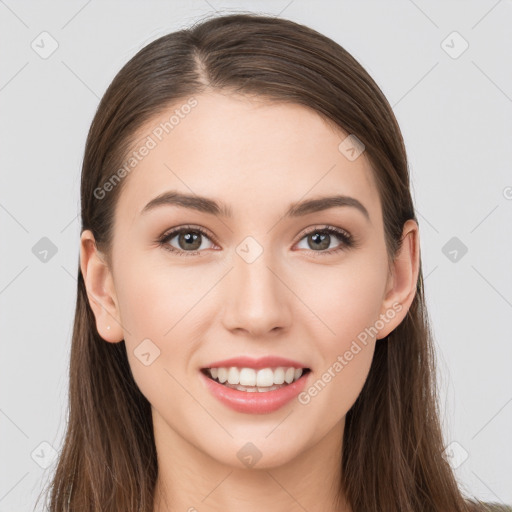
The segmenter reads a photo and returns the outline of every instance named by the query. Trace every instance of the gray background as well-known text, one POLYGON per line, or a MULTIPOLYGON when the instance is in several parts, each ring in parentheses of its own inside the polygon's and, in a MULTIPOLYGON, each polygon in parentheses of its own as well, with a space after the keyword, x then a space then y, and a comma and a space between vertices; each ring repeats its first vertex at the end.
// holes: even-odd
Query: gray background
POLYGON ((2 52, 0 71, 0 217, 2 233, 0 276, 1 347, 0 372, 0 511, 29 511, 54 468, 54 450, 59 450, 66 421, 68 360, 75 301, 79 240, 79 196, 80 168, 86 135, 101 95, 122 65, 145 44, 166 33, 182 28, 209 12, 255 11, 285 17, 308 25, 334 39, 357 58, 383 90, 392 105, 403 132, 410 161, 414 197, 419 216, 426 291, 434 330, 439 366, 441 409, 450 458, 460 484, 468 494, 494 501, 512 503, 512 345, 511 341, 512 295, 512 148, 511 139, 512 117, 512 2, 491 0, 456 2, 423 0, 308 2, 301 0, 266 2, 175 1, 117 2, 112 1, 20 2, 0 0, 0 41, 2 52), (47 243, 46 236, 58 251, 44 262, 35 254, 47 243), (50 56, 40 54, 50 51, 53 39, 59 46, 50 56))

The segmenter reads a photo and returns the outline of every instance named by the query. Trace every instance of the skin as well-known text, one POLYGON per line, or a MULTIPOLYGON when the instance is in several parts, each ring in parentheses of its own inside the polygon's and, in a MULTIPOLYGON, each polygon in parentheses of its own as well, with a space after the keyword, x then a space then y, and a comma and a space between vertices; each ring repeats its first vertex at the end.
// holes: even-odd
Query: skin
MULTIPOLYGON (((340 477, 340 465, 345 416, 360 393, 369 370, 376 343, 401 323, 414 297, 419 266, 418 224, 411 220, 404 225, 402 247, 389 272, 380 200, 366 153, 351 162, 337 148, 347 134, 327 123, 315 112, 300 105, 270 103, 261 99, 212 92, 196 96, 198 104, 128 175, 116 209, 111 269, 95 247, 92 232, 84 231, 81 237, 81 267, 98 332, 106 342, 115 343, 124 339, 133 376, 152 407, 159 471, 154 511, 320 511, 331 510, 340 477), (349 349, 359 333, 374 325, 379 316, 393 309, 393 303, 402 307, 327 384, 306 406, 294 400, 271 414, 245 414, 230 410, 209 393, 200 378, 199 370, 213 361, 240 355, 277 355, 294 359, 312 369, 308 386, 317 380, 349 349), (142 215, 140 211, 149 201, 167 189, 207 196, 226 203, 234 213, 230 219, 168 204, 142 215), (337 207, 298 218, 282 218, 291 202, 331 195, 335 191, 358 199, 369 211, 369 222, 355 207, 337 207), (170 229, 188 224, 204 228, 216 238, 202 238, 201 254, 180 256, 159 246, 156 240, 170 229), (319 249, 303 233, 318 226, 335 226, 347 230, 359 244, 328 255, 344 242, 332 234, 330 245, 319 249), (254 238, 264 252, 250 264, 235 252, 247 235, 254 238), (135 348, 148 337, 161 353, 148 367, 134 355, 135 348), (254 467, 246 467, 236 454, 249 441, 263 454, 254 467)), ((174 111, 175 106, 139 130, 142 138, 174 111)), ((185 251, 177 236, 166 243, 185 251)), ((340 510, 351 511, 346 503, 340 510)))

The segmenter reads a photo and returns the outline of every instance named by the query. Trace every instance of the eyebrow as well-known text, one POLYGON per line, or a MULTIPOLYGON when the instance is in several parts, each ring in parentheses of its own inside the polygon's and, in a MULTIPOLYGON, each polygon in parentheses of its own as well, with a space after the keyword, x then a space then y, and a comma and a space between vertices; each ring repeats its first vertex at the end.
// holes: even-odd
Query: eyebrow
MULTIPOLYGON (((205 213, 228 218, 233 217, 233 213, 230 207, 213 199, 201 196, 186 194, 175 191, 166 191, 153 199, 140 211, 141 215, 153 210, 158 207, 166 205, 177 206, 196 210, 205 213)), ((355 198, 343 195, 324 197, 297 202, 290 205, 284 216, 290 218, 298 217, 336 207, 352 207, 357 209, 364 215, 367 220, 371 222, 368 210, 364 207, 362 203, 355 198)))

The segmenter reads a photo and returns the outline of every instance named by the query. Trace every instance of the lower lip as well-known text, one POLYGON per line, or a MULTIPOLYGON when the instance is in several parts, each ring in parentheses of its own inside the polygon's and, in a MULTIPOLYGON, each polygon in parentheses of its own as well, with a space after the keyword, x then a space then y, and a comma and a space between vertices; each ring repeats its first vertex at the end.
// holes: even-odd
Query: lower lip
POLYGON ((216 381, 208 377, 200 371, 200 374, 210 392, 222 403, 234 410, 238 412, 254 414, 265 414, 273 412, 279 409, 294 399, 304 388, 308 377, 311 372, 304 374, 296 381, 281 388, 272 391, 262 392, 257 391, 253 392, 240 391, 223 385, 216 381))

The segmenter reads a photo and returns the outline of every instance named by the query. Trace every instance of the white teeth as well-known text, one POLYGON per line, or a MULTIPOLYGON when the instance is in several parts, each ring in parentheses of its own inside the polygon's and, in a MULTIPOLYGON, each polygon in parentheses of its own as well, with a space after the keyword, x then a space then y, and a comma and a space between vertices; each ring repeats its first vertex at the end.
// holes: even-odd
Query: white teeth
MULTIPOLYGON (((274 384, 283 384, 285 380, 285 372, 284 368, 280 367, 274 371, 274 384)), ((287 372, 291 370, 293 374, 293 368, 289 368, 285 371, 287 372)), ((289 383, 291 382, 286 382, 289 383)))
MULTIPOLYGON (((217 371, 217 377, 220 383, 225 383, 227 380, 227 369, 225 368, 218 368, 217 371)), ((213 369, 210 369, 210 373, 211 371, 213 369)), ((212 376, 213 378, 213 373, 212 376)))
POLYGON ((262 391, 258 388, 276 388, 285 383, 290 384, 300 378, 303 372, 303 368, 285 367, 255 369, 251 368, 223 367, 218 368, 210 368, 209 371, 213 379, 217 379, 219 382, 236 388, 238 386, 245 387, 240 390, 249 391, 262 391))
POLYGON ((286 384, 279 385, 275 385, 268 387, 248 387, 240 385, 237 385, 225 384, 225 386, 241 391, 250 392, 266 392, 281 388, 282 387, 286 385, 286 384))
POLYGON ((228 383, 231 384, 239 384, 239 380, 240 374, 239 370, 235 367, 230 367, 228 371, 227 378, 228 383))
POLYGON ((255 386, 256 384, 256 372, 254 369, 250 368, 242 368, 239 373, 239 384, 245 386, 255 386))
POLYGON ((271 368, 264 368, 266 369, 261 369, 257 371, 256 385, 259 387, 265 387, 272 386, 274 383, 274 373, 271 368))

